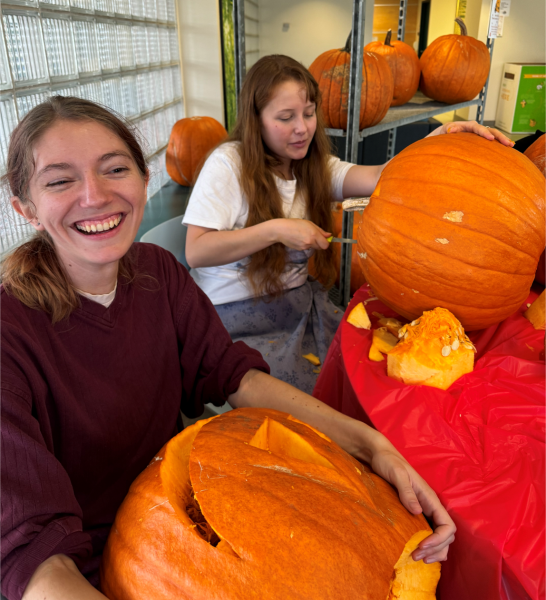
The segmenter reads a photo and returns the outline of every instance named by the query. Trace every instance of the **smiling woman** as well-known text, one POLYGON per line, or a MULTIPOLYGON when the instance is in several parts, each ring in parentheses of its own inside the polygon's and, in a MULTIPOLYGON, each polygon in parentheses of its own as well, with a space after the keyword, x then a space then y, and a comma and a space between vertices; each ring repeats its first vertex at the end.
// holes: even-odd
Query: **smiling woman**
POLYGON ((116 513, 132 482, 176 431, 180 408, 190 418, 202 414, 205 403, 238 407, 267 407, 286 412, 318 429, 360 460, 369 462, 375 472, 398 488, 401 501, 413 515, 424 511, 437 525, 434 533, 422 541, 413 554, 430 562, 445 560, 455 527, 434 493, 385 438, 372 429, 337 412, 299 390, 270 376, 262 356, 242 342, 233 343, 211 302, 172 254, 152 244, 134 243, 146 196, 147 171, 142 152, 129 128, 107 109, 80 99, 55 97, 30 111, 14 131, 8 153, 8 182, 14 207, 30 220, 37 234, 8 258, 0 291, 2 372, 1 385, 2 491, 1 532, 2 561, 1 592, 9 600, 104 600, 97 577, 103 549, 116 513))

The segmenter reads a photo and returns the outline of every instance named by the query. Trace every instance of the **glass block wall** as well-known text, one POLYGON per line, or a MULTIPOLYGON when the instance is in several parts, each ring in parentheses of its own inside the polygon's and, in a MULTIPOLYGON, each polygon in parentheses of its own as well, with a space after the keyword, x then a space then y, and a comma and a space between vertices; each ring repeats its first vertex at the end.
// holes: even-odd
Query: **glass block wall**
MULTIPOLYGON (((54 94, 77 96, 100 103, 122 114, 138 128, 149 160, 152 177, 148 189, 149 198, 169 180, 165 166, 165 153, 172 125, 184 116, 175 0, 10 0, 0 2, 1 23, 0 30, 0 176, 5 173, 7 149, 11 132, 22 117, 33 107, 54 94)), ((35 231, 7 205, 7 198, 2 197, 2 210, 0 214, 0 255, 35 231)))

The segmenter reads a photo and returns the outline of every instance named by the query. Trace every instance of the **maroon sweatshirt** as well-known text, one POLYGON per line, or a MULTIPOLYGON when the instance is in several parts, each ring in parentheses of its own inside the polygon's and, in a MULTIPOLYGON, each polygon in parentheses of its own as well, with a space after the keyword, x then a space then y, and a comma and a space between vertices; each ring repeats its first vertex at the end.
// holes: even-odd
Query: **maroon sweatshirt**
POLYGON ((132 482, 174 433, 180 407, 188 417, 200 415, 206 402, 222 405, 251 367, 270 372, 261 355, 241 342, 233 344, 210 301, 171 254, 154 245, 136 243, 132 248, 139 274, 149 274, 155 279, 141 278, 130 284, 119 281, 116 296, 109 308, 82 297, 80 306, 66 321, 52 325, 49 315, 27 307, 1 289, 1 376, 1 521, 2 593, 10 600, 19 600, 34 570, 49 556, 60 553, 70 556, 94 585, 98 586, 98 567, 102 550, 117 509, 132 482))

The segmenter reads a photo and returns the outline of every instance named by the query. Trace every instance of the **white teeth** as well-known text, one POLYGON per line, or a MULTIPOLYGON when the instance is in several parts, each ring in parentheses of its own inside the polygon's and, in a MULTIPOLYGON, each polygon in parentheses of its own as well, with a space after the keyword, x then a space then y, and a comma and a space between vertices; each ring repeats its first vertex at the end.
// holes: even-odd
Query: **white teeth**
POLYGON ((77 229, 84 232, 91 233, 107 231, 119 225, 123 216, 119 215, 116 217, 102 223, 93 224, 89 225, 80 224, 76 224, 77 229))

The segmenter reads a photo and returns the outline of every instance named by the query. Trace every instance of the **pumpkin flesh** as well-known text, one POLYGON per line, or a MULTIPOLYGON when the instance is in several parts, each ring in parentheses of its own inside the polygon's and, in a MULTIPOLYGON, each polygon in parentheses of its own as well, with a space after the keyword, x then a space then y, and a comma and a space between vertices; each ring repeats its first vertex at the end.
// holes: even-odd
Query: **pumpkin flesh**
MULTIPOLYGON (((425 537, 431 532, 423 517, 411 515, 403 508, 391 487, 341 450, 325 436, 285 414, 263 409, 240 409, 195 425, 171 440, 133 485, 117 516, 103 559, 102 576, 103 591, 112 600, 146 598, 156 600, 171 598, 218 599, 338 598, 341 589, 345 598, 364 599, 389 598, 394 568, 416 532, 425 537), (204 518, 221 541, 215 546, 204 539, 186 512, 193 494, 204 518)), ((439 578, 439 564, 427 565, 417 562, 425 580, 439 578)), ((421 598, 434 599, 434 590, 421 598)))

